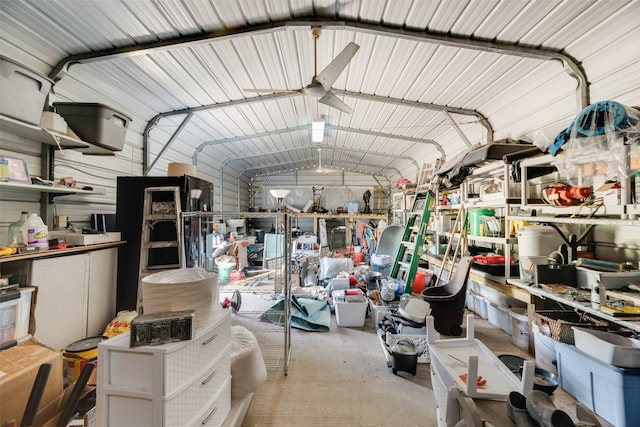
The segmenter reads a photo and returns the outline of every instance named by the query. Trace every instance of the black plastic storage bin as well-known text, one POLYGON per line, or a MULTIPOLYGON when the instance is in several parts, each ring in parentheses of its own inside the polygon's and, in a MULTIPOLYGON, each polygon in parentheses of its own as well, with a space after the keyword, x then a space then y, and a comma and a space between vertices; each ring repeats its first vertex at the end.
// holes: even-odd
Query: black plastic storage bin
POLYGON ((68 125, 83 141, 100 146, 112 151, 121 151, 125 142, 126 130, 131 120, 129 117, 107 106, 96 103, 53 103, 57 113, 61 115, 66 121, 68 125))
POLYGON ((0 55, 0 114, 34 125, 39 126, 41 119, 46 98, 53 83, 53 81, 0 55))

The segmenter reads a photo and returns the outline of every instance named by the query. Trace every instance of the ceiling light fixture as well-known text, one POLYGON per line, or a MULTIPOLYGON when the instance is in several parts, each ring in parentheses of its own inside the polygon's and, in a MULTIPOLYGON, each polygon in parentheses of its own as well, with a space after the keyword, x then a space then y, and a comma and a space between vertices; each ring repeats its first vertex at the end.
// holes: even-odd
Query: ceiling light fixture
POLYGON ((323 141, 324 136, 325 124, 324 120, 313 120, 312 123, 312 142, 317 143, 322 143, 323 141))

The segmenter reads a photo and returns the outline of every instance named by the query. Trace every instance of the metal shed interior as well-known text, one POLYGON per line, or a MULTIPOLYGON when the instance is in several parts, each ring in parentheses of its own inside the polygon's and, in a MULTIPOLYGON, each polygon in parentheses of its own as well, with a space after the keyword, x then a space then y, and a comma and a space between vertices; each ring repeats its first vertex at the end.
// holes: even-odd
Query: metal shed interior
MULTIPOLYGON (((451 159, 474 146, 507 138, 537 143, 554 138, 587 104, 608 99, 637 106, 640 93, 640 2, 629 0, 459 1, 383 0, 141 0, 135 1, 5 0, 0 3, 0 46, 2 55, 55 80, 48 102, 98 102, 131 116, 124 149, 109 156, 93 156, 69 149, 55 154, 52 179, 70 175, 91 186, 103 189, 105 194, 57 199, 57 209, 73 218, 87 212, 114 211, 116 177, 122 175, 166 175, 168 162, 195 163, 198 176, 214 183, 217 211, 246 211, 254 186, 379 186, 391 188, 400 177, 414 179, 422 164, 451 159), (314 75, 314 42, 309 33, 314 27, 322 30, 317 42, 317 70, 321 70, 352 41, 361 47, 332 86, 335 95, 354 110, 351 114, 318 102, 318 98, 300 93, 254 93, 244 89, 273 88, 296 90, 308 85, 314 75), (325 121, 323 142, 312 142, 312 121, 325 121), (334 173, 317 173, 321 153, 323 168, 334 173)), ((26 159, 33 176, 43 171, 41 147, 22 138, 2 135, 2 152, 17 153, 26 159)), ((13 200, 37 206, 40 195, 20 195, 13 200)), ((3 206, 2 222, 13 220, 17 214, 3 206)))

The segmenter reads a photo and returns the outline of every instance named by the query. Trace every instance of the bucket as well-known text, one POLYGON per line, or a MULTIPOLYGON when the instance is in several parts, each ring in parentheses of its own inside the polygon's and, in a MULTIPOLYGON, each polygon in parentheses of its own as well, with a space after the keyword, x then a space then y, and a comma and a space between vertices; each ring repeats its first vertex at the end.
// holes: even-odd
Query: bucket
POLYGON ((521 280, 530 281, 535 281, 535 265, 544 265, 548 264, 547 256, 558 249, 563 242, 563 240, 559 233, 552 227, 543 225, 533 225, 523 227, 517 230, 518 248, 521 280))
POLYGON ((482 216, 494 216, 496 212, 492 209, 470 209, 468 212, 469 230, 469 234, 477 236, 483 236, 484 234, 482 224, 483 226, 482 216))
POLYGON ((232 271, 236 269, 236 264, 234 263, 229 263, 223 262, 219 264, 218 265, 218 278, 223 281, 228 282, 230 279, 232 271))
POLYGON ((559 233, 552 227, 543 225, 533 225, 523 227, 517 230, 518 248, 518 252, 520 256, 547 256, 558 248, 563 242, 563 240, 559 233))
POLYGON ((356 252, 353 257, 354 266, 356 266, 362 264, 364 261, 364 253, 360 252, 356 252))
POLYGON ((260 229, 256 229, 255 231, 256 241, 258 243, 263 243, 264 241, 264 231, 260 229))
POLYGON ((414 279, 412 292, 417 294, 421 294, 424 289, 426 284, 427 274, 426 272, 422 271, 417 271, 414 279))
POLYGON ((528 328, 528 317, 526 308, 511 308, 509 312, 512 324, 512 341, 516 346, 525 350, 528 350, 529 345, 528 328))

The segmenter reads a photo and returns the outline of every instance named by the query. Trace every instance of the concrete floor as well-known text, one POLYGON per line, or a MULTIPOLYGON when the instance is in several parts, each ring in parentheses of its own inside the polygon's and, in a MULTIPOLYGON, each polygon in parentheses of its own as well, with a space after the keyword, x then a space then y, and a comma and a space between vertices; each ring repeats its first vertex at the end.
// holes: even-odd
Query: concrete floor
MULTIPOLYGON (((337 327, 334 314, 330 333, 310 332, 292 329, 291 339, 292 347, 288 375, 284 376, 283 361, 283 333, 262 322, 255 320, 252 311, 242 311, 233 317, 234 324, 241 324, 253 331, 260 343, 268 370, 268 381, 257 390, 243 422, 242 427, 260 427, 368 426, 411 426, 428 427, 437 425, 435 396, 432 388, 428 364, 419 364, 416 376, 401 371, 395 376, 388 367, 375 331, 374 321, 369 315, 364 327, 356 328, 337 327)), ((534 361, 533 357, 513 344, 511 336, 475 315, 475 336, 496 354, 514 354, 534 361)), ((492 421, 496 427, 513 426, 506 414, 506 403, 476 399, 476 403, 484 419, 492 421)), ((556 405, 566 411, 575 420, 575 400, 559 388, 553 398, 556 405)), ((244 295, 243 305, 249 304, 250 296, 244 295)), ((267 298, 258 296, 263 304, 269 302, 267 298)), ((603 426, 611 425, 601 420, 603 426)))

